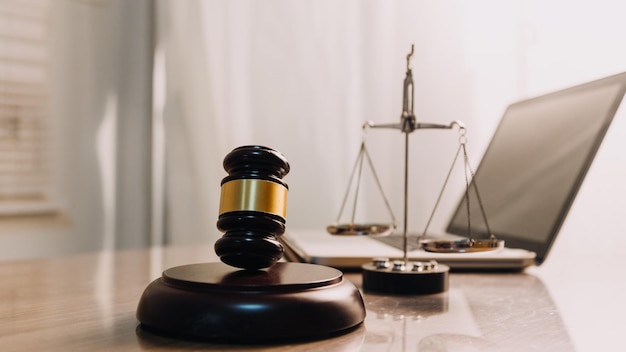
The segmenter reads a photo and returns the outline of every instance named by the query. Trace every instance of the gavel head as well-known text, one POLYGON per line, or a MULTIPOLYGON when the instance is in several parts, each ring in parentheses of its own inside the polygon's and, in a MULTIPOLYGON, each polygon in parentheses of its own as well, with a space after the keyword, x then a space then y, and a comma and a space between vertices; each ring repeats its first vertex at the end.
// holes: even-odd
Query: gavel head
POLYGON ((283 256, 283 248, 277 238, 285 232, 285 222, 288 185, 281 180, 290 170, 289 164, 284 156, 273 149, 261 146, 243 146, 235 149, 225 157, 223 165, 228 174, 221 182, 221 192, 220 207, 217 228, 225 234, 215 244, 215 250, 222 262, 235 267, 246 269, 260 269, 270 267, 283 256))

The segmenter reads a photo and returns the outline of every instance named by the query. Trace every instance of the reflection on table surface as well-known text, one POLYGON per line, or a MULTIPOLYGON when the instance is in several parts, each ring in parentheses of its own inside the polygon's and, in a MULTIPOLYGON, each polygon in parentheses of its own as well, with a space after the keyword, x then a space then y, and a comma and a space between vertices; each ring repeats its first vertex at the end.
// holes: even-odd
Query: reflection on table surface
POLYGON ((541 350, 560 351, 574 349, 553 302, 541 281, 534 276, 523 274, 451 274, 450 289, 447 293, 425 296, 389 296, 365 294, 368 317, 365 323, 368 331, 364 350, 415 351, 448 351, 469 350, 484 351, 541 350))
MULTIPOLYGON (((324 351, 420 351, 472 350, 481 351, 524 350, 561 351, 575 349, 554 302, 541 280, 531 274, 519 273, 451 273, 449 291, 441 294, 422 296, 398 296, 363 293, 368 315, 364 324, 345 334, 318 341, 270 345, 228 345, 194 341, 185 341, 157 335, 141 328, 135 317, 135 310, 140 296, 147 284, 159 275, 162 270, 172 266, 205 261, 212 247, 208 246, 95 253, 59 258, 0 263, 0 345, 3 351, 62 350, 250 350, 284 351, 293 350, 324 351)), ((347 273, 346 277, 358 286, 361 282, 359 273, 347 273)))

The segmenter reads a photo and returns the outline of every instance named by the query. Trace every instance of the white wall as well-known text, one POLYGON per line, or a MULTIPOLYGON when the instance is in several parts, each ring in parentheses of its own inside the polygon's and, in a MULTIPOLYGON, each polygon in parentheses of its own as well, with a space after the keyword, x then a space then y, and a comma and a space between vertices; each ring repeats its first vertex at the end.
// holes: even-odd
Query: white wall
MULTIPOLYGON (((361 138, 362 121, 394 122, 399 119, 405 58, 411 43, 415 43, 416 114, 419 120, 445 123, 458 118, 468 124, 470 155, 477 161, 507 103, 626 70, 625 50, 619 45, 626 29, 621 17, 623 5, 614 1, 491 1, 263 1, 214 1, 167 3, 164 30, 169 48, 169 115, 170 240, 175 241, 214 240, 220 179, 226 174, 221 168, 222 156, 238 145, 253 143, 265 144, 283 151, 292 163, 292 171, 285 179, 290 185, 288 226, 321 228, 334 221, 361 138)), ((411 224, 419 230, 431 208, 455 146, 455 133, 419 131, 412 135, 411 224)), ((397 216, 401 215, 401 136, 393 131, 371 131, 369 138, 371 151, 397 216)), ((463 180, 457 180, 441 209, 435 225, 446 223, 446 208, 453 207, 463 180)), ((599 158, 616 159, 617 148, 602 149, 599 158)), ((369 217, 381 210, 375 207, 365 213, 369 217)), ((610 134, 607 139, 620 140, 610 134)))
MULTIPOLYGON (((419 121, 445 123, 458 118, 468 124, 470 155, 477 161, 506 105, 514 100, 626 70, 626 53, 619 44, 626 30, 622 17, 623 5, 614 1, 340 1, 190 1, 158 1, 161 44, 167 63, 165 118, 168 137, 168 239, 172 242, 210 241, 220 236, 215 228, 222 158, 235 146, 256 143, 274 147, 286 154, 294 170, 284 179, 290 185, 288 227, 322 228, 334 221, 360 141, 362 121, 398 122, 406 55, 412 42, 416 49, 413 65, 416 85, 416 114, 419 121)), ((144 157, 148 130, 140 127, 149 98, 149 2, 108 1, 55 1, 56 79, 64 85, 54 93, 55 126, 65 135, 59 146, 64 167, 59 170, 58 180, 70 221, 58 228, 1 231, 2 246, 0 258, 41 255, 114 246, 136 246, 148 243, 148 186, 144 171, 150 158, 144 157), (100 170, 106 160, 116 165, 115 170, 100 170), (96 145, 110 153, 98 155, 96 145), (104 175, 110 175, 108 183, 101 182, 104 175)), ((456 133, 448 131, 417 131, 411 137, 411 229, 419 230, 423 226, 456 146, 456 133)), ((619 192, 596 191, 587 184, 619 184, 625 168, 618 148, 621 130, 612 128, 579 198, 595 201, 577 201, 572 213, 583 213, 584 204, 618 202, 619 192)), ((401 135, 393 131, 373 131, 369 133, 370 150, 397 217, 401 215, 401 135)), ((446 208, 453 207, 463 180, 456 180, 442 206, 435 226, 446 223, 446 208)), ((565 227, 591 226, 595 220, 572 215, 565 227)), ((364 212, 367 217, 380 211, 375 193, 364 212)))
POLYGON ((57 255, 80 251, 143 246, 149 242, 150 151, 150 93, 152 49, 151 34, 151 6, 149 1, 73 1, 67 0, 51 2, 50 41, 51 59, 50 126, 54 131, 54 155, 58 162, 52 165, 56 194, 61 205, 62 216, 53 219, 25 218, 6 226, 0 226, 0 260, 18 258, 57 255))
MULTIPOLYGON (((168 72, 166 113, 169 155, 169 232, 171 241, 211 240, 220 236, 215 227, 219 197, 219 182, 225 175, 220 161, 233 148, 246 144, 263 144, 282 151, 292 163, 292 172, 284 179, 290 186, 287 226, 293 229, 302 227, 323 229, 335 220, 361 140, 361 126, 367 119, 379 123, 399 122, 402 105, 402 83, 405 74, 406 56, 414 43, 415 112, 419 122, 448 123, 453 120, 463 120, 469 127, 470 151, 476 162, 506 104, 520 96, 518 85, 520 15, 517 2, 413 1, 190 1, 159 3, 164 17, 161 27, 168 72)), ((422 230, 457 145, 457 134, 453 131, 417 131, 411 137, 411 160, 410 231, 422 230)), ((403 137, 399 132, 376 130, 369 133, 368 139, 371 155, 397 218, 402 215, 402 183, 403 137)), ((377 193, 362 192, 364 201, 360 221, 370 221, 376 214, 385 213, 377 193)), ((446 209, 454 206, 463 180, 459 179, 450 188, 435 222, 439 227, 447 221, 446 209)))

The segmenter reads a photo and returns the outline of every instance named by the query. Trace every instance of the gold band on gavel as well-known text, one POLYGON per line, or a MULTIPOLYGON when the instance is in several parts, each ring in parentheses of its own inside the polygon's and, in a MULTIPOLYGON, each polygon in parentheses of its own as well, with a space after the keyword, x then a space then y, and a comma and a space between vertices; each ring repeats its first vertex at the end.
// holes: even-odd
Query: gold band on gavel
POLYGON ((286 219, 286 206, 288 189, 281 184, 265 180, 257 179, 236 179, 224 183, 221 188, 221 194, 219 214, 235 211, 255 211, 273 214, 286 219))

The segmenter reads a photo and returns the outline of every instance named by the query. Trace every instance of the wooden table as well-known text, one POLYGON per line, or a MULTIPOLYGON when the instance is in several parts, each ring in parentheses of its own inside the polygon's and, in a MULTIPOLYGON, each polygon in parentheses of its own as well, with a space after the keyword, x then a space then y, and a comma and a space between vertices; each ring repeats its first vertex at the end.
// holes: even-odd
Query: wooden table
MULTIPOLYGON (((325 340, 281 345, 229 345, 192 341, 183 341, 155 335, 142 329, 134 316, 138 301, 145 287, 165 269, 173 266, 215 260, 211 243, 203 246, 176 247, 92 253, 64 257, 0 263, 0 351, 100 351, 169 350, 356 351, 440 351, 444 350, 499 351, 568 351, 587 347, 590 340, 598 350, 620 349, 621 336, 613 331, 626 332, 623 318, 626 311, 623 301, 624 285, 612 286, 596 277, 593 282, 599 290, 588 290, 580 303, 580 312, 590 311, 597 300, 604 300, 600 307, 614 307, 605 320, 583 315, 578 316, 565 303, 566 314, 561 314, 559 306, 549 287, 578 288, 570 281, 560 282, 557 275, 542 272, 542 268, 532 268, 523 273, 451 273, 448 293, 426 296, 389 296, 364 293, 367 316, 364 324, 349 333, 325 340), (613 291, 607 292, 601 289, 604 284, 613 291)), ((359 286, 361 276, 357 273, 349 273, 345 276, 359 286)), ((560 300, 564 291, 556 291, 560 300)), ((569 296, 579 294, 573 290, 569 296)))

